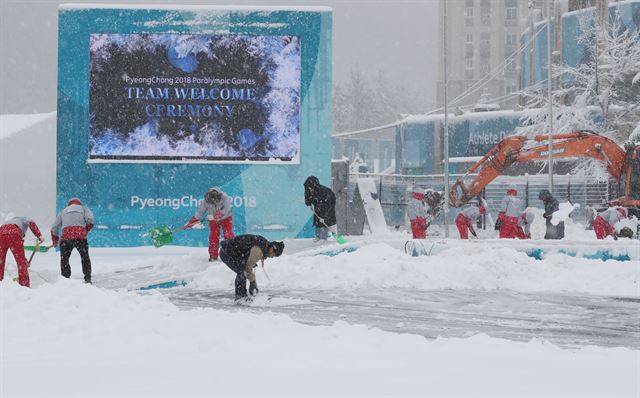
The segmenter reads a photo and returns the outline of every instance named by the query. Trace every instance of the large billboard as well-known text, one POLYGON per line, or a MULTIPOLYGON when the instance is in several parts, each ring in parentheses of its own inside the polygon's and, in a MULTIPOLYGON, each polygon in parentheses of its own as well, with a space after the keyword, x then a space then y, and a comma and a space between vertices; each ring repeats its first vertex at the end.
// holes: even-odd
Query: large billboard
POLYGON ((301 64, 300 41, 298 36, 203 35, 189 34, 122 34, 100 33, 90 35, 90 110, 89 159, 93 161, 263 161, 276 160, 297 164, 300 146, 299 120, 301 64))
MULTIPOLYGON (((95 227, 89 236, 92 246, 135 246, 152 244, 146 232, 161 224, 177 229, 190 219, 207 189, 217 186, 231 197, 234 234, 252 233, 275 239, 313 236, 312 215, 304 203, 304 180, 313 174, 325 184, 331 184, 331 63, 332 17, 329 7, 200 6, 105 4, 64 4, 59 10, 56 210, 64 209, 70 197, 78 197, 95 213, 95 227)), ((174 245, 207 246, 209 230, 205 219, 202 226, 174 234, 174 245)))

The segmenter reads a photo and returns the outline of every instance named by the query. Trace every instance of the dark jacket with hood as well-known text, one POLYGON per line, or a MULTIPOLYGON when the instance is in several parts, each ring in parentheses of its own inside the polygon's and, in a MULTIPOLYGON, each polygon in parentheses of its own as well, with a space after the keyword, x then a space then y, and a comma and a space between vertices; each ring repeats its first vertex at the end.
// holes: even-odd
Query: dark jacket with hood
POLYGON ((256 279, 254 271, 254 267, 258 261, 269 257, 269 250, 270 242, 264 237, 258 235, 244 234, 221 242, 221 257, 224 262, 237 273, 244 272, 247 278, 250 282, 255 282, 256 279))
POLYGON ((315 227, 324 227, 324 226, 317 217, 322 218, 327 226, 332 226, 336 224, 335 208, 336 200, 335 195, 330 188, 327 187, 320 184, 318 178, 314 176, 309 176, 304 183, 305 193, 305 206, 313 206, 315 214, 313 223, 315 227))
POLYGON ((543 216, 546 221, 546 228, 545 239, 562 239, 564 236, 564 222, 562 221, 555 225, 551 224, 551 220, 554 212, 559 211, 559 204, 558 200, 553 197, 549 190, 542 190, 539 194, 539 199, 544 203, 545 209, 543 216))

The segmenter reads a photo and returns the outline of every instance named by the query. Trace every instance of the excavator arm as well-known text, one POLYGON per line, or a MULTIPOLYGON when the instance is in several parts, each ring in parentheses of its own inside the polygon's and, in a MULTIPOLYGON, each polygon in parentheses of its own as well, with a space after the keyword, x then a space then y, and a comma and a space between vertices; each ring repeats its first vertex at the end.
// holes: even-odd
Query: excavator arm
MULTIPOLYGON (((514 136, 508 137, 499 142, 491 151, 469 169, 463 177, 457 179, 449 193, 451 206, 458 207, 463 205, 476 196, 492 181, 506 169, 515 163, 522 163, 539 160, 543 161, 548 159, 548 135, 538 135, 531 140, 523 136, 514 136), (478 173, 468 186, 463 182, 466 176, 478 173), (527 148, 526 144, 533 144, 527 148)), ((553 135, 552 158, 577 158, 590 157, 602 161, 606 166, 609 173, 619 181, 625 170, 625 151, 612 140, 591 132, 581 131, 569 133, 553 135)))

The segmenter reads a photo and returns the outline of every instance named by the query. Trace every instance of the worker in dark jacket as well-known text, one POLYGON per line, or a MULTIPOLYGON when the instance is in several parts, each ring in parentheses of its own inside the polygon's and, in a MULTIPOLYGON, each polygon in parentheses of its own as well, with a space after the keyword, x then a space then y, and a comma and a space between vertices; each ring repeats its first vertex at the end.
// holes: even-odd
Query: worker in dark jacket
POLYGON ((228 240, 223 240, 220 245, 220 259, 231 269, 236 273, 235 286, 235 299, 238 300, 248 297, 246 284, 247 278, 249 281, 249 293, 253 296, 258 293, 258 289, 254 269, 259 261, 263 262, 265 258, 281 256, 284 248, 284 243, 276 241, 270 242, 264 237, 257 235, 248 235, 240 235, 228 240))
POLYGON ((553 217, 553 213, 559 210, 559 204, 558 200, 554 198, 549 190, 542 190, 539 194, 539 199, 543 202, 545 209, 543 216, 546 221, 546 231, 544 239, 560 239, 564 238, 564 221, 560 221, 557 225, 553 225, 551 221, 553 217))
POLYGON ((327 239, 330 231, 337 235, 335 208, 336 200, 335 195, 330 188, 321 185, 317 177, 313 176, 309 176, 304 183, 305 193, 305 206, 311 206, 314 213, 314 217, 313 224, 316 230, 316 239, 327 239))

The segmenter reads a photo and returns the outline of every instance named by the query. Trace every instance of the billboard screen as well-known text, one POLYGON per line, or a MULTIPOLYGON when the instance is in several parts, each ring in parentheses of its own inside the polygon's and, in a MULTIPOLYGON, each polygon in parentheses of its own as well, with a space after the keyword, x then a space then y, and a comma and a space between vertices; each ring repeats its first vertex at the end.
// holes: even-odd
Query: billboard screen
POLYGON ((177 34, 90 34, 89 141, 89 161, 116 162, 222 162, 263 163, 273 161, 295 164, 299 163, 300 141, 300 103, 301 53, 299 36, 272 36, 177 34))

